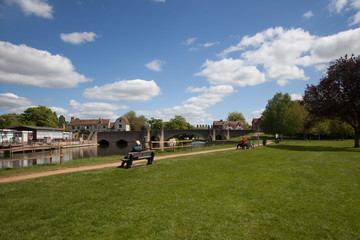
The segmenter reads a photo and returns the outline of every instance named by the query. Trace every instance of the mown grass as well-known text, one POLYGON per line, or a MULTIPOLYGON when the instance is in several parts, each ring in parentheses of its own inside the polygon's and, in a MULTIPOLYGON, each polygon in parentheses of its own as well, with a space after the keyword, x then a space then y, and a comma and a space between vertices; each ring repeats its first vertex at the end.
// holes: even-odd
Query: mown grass
MULTIPOLYGON (((27 167, 17 168, 8 168, 0 169, 0 177, 7 177, 17 175, 33 173, 66 168, 73 167, 88 165, 94 165, 106 163, 119 162, 119 165, 124 155, 112 155, 114 156, 100 157, 87 158, 81 159, 76 159, 64 162, 61 166, 60 163, 46 164, 35 165, 27 167)), ((205 147, 199 147, 191 149, 189 148, 181 149, 177 149, 173 152, 172 150, 164 151, 165 152, 158 151, 155 156, 164 156, 191 152, 195 152, 226 148, 230 148, 234 146, 225 144, 224 145, 220 145, 205 147)))
POLYGON ((155 165, 135 168, 128 170, 114 168, 66 174, 0 185, 0 219, 1 223, 0 234, 1 239, 202 239, 360 239, 360 150, 352 148, 353 141, 338 142, 334 141, 285 141, 278 145, 271 145, 244 151, 238 150, 192 156, 180 157, 159 161, 155 165))

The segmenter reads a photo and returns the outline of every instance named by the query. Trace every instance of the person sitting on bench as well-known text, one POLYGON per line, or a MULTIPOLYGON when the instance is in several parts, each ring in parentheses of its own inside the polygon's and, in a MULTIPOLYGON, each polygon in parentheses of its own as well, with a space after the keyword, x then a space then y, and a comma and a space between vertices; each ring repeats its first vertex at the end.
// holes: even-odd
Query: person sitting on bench
POLYGON ((237 150, 239 147, 244 148, 247 144, 247 140, 244 136, 241 142, 237 144, 237 150))
MULTIPOLYGON (((135 145, 132 149, 131 152, 140 152, 144 149, 141 147, 140 141, 138 140, 135 141, 135 145)), ((120 168, 123 168, 125 163, 124 160, 121 164, 120 168)), ((127 158, 127 155, 125 155, 124 158, 127 158)))

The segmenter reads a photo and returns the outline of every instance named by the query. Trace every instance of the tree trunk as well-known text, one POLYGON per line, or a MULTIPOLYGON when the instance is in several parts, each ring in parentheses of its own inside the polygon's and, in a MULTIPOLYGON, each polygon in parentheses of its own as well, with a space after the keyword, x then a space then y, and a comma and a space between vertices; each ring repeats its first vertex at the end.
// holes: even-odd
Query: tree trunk
POLYGON ((355 146, 353 147, 358 148, 360 147, 359 144, 360 132, 360 128, 355 128, 355 137, 354 135, 355 146))

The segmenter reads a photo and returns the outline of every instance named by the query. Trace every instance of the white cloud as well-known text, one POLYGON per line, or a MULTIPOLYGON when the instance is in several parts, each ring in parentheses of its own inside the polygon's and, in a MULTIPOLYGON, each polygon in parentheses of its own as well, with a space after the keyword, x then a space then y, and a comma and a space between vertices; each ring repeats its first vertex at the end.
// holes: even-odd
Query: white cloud
POLYGON ((29 106, 32 104, 31 100, 28 99, 23 97, 20 97, 12 93, 0 93, 0 108, 15 108, 25 106, 29 106))
POLYGON ((97 99, 119 101, 132 101, 143 102, 148 101, 152 98, 161 94, 160 88, 157 85, 154 80, 149 81, 138 79, 134 80, 126 80, 115 82, 111 84, 107 84, 102 86, 96 86, 92 88, 88 88, 84 90, 83 96, 90 99, 97 99))
POLYGON ((290 80, 299 79, 308 80, 303 67, 315 66, 327 63, 346 54, 360 54, 360 28, 352 29, 332 35, 323 37, 312 35, 300 28, 287 30, 280 27, 268 29, 253 36, 246 36, 236 45, 228 48, 218 55, 225 59, 215 62, 207 60, 204 65, 205 69, 196 75, 206 76, 211 83, 215 84, 220 82, 236 86, 254 85, 268 81, 276 81, 280 85, 284 85, 290 80), (241 52, 239 59, 227 58, 231 53, 241 52), (244 71, 249 75, 244 77, 244 71), (262 73, 257 69, 264 69, 262 73))
POLYGON ((57 114, 57 118, 58 117, 62 115, 66 116, 68 114, 68 110, 60 107, 49 107, 51 110, 57 114))
POLYGON ((309 19, 314 16, 312 12, 313 11, 309 11, 303 14, 303 16, 304 18, 309 19))
POLYGON ((198 38, 189 38, 183 42, 181 43, 184 45, 188 46, 195 42, 197 39, 198 38))
POLYGON ((202 76, 206 77, 208 81, 212 84, 223 84, 227 85, 244 87, 245 86, 251 86, 265 82, 265 75, 258 70, 255 66, 249 66, 245 65, 243 60, 239 59, 223 59, 219 61, 214 61, 208 60, 202 65, 203 69, 201 72, 194 74, 197 76, 202 76))
POLYGON ((98 35, 92 32, 75 32, 73 33, 69 33, 67 34, 63 33, 62 32, 60 36, 63 41, 69 43, 77 45, 80 44, 87 42, 93 42, 97 36, 98 35))
POLYGON ((39 17, 41 17, 51 19, 53 18, 53 7, 48 4, 47 1, 43 0, 7 0, 8 3, 15 3, 19 5, 24 13, 27 15, 31 15, 33 14, 39 17))
POLYGON ((212 47, 212 46, 220 44, 219 42, 212 42, 210 43, 206 43, 202 45, 207 48, 208 47, 212 47))
POLYGON ((40 50, 23 45, 17 45, 7 42, 0 42, 0 82, 8 84, 28 85, 41 87, 58 88, 67 88, 76 86, 79 83, 92 81, 90 79, 76 72, 74 67, 68 58, 58 55, 53 55, 46 51, 40 50))
POLYGON ((256 110, 251 113, 251 117, 254 118, 259 118, 263 115, 262 114, 265 110, 266 109, 262 109, 260 110, 256 110))
POLYGON ((294 94, 296 93, 289 95, 291 96, 291 100, 295 101, 298 100, 302 100, 303 98, 302 94, 294 94))
POLYGON ((100 118, 111 119, 113 122, 116 118, 120 117, 115 112, 115 111, 124 109, 128 109, 128 106, 124 105, 116 104, 103 103, 99 102, 94 102, 80 103, 74 100, 70 100, 69 106, 70 105, 74 111, 70 114, 67 115, 72 116, 74 116, 81 119, 95 119, 100 118))
POLYGON ((144 65, 150 70, 159 72, 162 71, 162 67, 166 62, 167 61, 159 60, 154 60, 144 65))
POLYGON ((189 87, 186 91, 196 93, 201 92, 201 95, 196 97, 192 97, 182 102, 182 106, 175 106, 171 108, 165 108, 153 111, 138 111, 136 112, 142 115, 163 119, 164 121, 168 121, 176 115, 180 115, 184 117, 187 121, 194 124, 203 122, 203 118, 209 118, 212 116, 206 112, 206 108, 207 109, 222 101, 224 97, 229 95, 234 92, 234 88, 232 86, 220 85, 217 86, 212 86, 208 88, 204 87, 200 88, 189 87))
POLYGON ((349 18, 349 25, 352 26, 360 23, 360 0, 331 0, 331 1, 328 7, 329 7, 330 12, 334 12, 338 14, 342 12, 343 11, 348 11, 355 14, 349 18))
POLYGON ((70 102, 69 104, 74 110, 79 111, 87 112, 90 111, 104 111, 105 109, 108 111, 115 111, 121 109, 128 109, 128 106, 124 105, 116 104, 103 103, 99 102, 94 102, 80 103, 74 100, 70 100, 70 102))
POLYGON ((165 0, 152 0, 155 2, 165 3, 167 1, 165 0))

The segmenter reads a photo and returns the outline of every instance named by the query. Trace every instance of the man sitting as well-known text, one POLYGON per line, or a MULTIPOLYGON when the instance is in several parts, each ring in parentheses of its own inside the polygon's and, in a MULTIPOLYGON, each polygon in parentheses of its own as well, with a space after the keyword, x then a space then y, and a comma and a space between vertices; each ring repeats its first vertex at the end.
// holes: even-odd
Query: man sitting
POLYGON ((237 144, 237 150, 240 146, 243 150, 245 147, 246 145, 247 147, 247 140, 244 136, 241 142, 237 144))
MULTIPOLYGON (((139 140, 137 140, 135 141, 135 145, 132 149, 131 152, 141 152, 143 149, 142 148, 139 140)), ((120 168, 124 168, 125 162, 126 161, 122 161, 120 168)), ((127 158, 127 154, 126 156, 123 157, 126 158, 127 158)))

